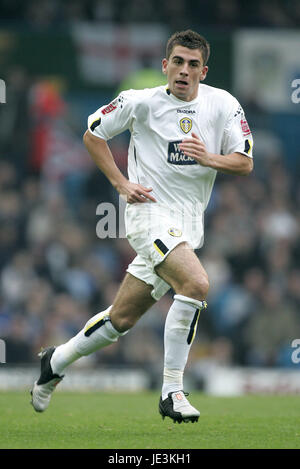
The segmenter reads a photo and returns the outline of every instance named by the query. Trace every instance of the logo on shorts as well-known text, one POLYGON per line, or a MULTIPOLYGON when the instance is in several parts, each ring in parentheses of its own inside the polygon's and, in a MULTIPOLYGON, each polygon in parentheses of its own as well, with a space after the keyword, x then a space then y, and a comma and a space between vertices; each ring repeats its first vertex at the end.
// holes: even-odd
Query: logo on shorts
POLYGON ((192 129, 192 119, 188 117, 183 117, 180 121, 180 127, 182 131, 186 134, 192 129))
POLYGON ((168 230, 168 232, 171 236, 178 237, 182 236, 182 231, 179 229, 172 227, 168 230))

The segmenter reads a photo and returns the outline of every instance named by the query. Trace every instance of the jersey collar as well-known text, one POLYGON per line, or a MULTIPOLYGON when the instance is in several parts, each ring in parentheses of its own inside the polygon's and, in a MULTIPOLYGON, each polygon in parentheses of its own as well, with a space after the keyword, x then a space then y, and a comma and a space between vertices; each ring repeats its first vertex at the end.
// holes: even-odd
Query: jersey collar
POLYGON ((196 97, 196 98, 190 101, 185 101, 178 98, 170 92, 169 87, 168 89, 168 85, 165 90, 166 90, 167 95, 169 96, 171 100, 177 104, 181 104, 186 106, 189 105, 197 103, 198 101, 199 93, 196 97))

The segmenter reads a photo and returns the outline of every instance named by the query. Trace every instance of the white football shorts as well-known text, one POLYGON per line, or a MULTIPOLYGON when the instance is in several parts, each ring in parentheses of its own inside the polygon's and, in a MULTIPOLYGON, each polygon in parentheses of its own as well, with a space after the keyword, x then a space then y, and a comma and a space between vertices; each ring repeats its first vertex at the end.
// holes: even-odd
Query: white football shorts
POLYGON ((172 287, 155 273, 155 267, 162 262, 175 247, 183 242, 187 242, 190 248, 195 249, 201 247, 203 243, 203 213, 196 217, 186 217, 181 211, 175 210, 157 203, 137 203, 133 204, 127 204, 125 212, 125 218, 126 236, 130 244, 137 254, 137 255, 127 268, 127 272, 138 278, 148 284, 153 286, 152 295, 155 300, 158 300, 172 287))

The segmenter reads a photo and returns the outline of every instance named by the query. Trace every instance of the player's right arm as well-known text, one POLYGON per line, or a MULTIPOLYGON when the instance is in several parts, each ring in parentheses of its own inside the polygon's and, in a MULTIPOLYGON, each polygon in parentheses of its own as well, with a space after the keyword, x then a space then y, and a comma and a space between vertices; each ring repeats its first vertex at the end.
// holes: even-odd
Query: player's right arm
POLYGON ((139 184, 132 183, 124 176, 115 163, 113 156, 108 145, 105 140, 95 136, 88 130, 84 134, 83 140, 87 150, 98 167, 105 175, 121 196, 129 203, 142 203, 147 201, 147 199, 156 202, 153 196, 149 195, 153 188, 147 188, 139 184))
POLYGON ((153 188, 148 188, 130 181, 124 176, 115 163, 113 156, 107 143, 107 140, 124 131, 131 128, 134 112, 134 106, 131 92, 120 93, 119 97, 106 106, 103 106, 88 118, 88 129, 85 133, 83 139, 84 143, 92 158, 98 167, 105 175, 121 196, 129 203, 142 203, 150 200, 156 202, 155 198, 149 194, 153 188))

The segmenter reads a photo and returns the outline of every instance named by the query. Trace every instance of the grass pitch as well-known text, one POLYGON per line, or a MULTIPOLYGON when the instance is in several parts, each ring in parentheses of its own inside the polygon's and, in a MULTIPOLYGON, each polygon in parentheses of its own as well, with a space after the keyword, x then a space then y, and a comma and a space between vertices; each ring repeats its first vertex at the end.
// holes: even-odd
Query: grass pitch
POLYGON ((41 414, 36 413, 29 404, 30 396, 28 392, 0 392, 0 448, 13 449, 184 449, 272 449, 293 449, 300 448, 300 396, 248 396, 232 398, 223 398, 207 396, 196 392, 191 393, 191 403, 202 412, 198 423, 187 423, 175 424, 169 419, 162 420, 158 412, 159 392, 123 393, 78 393, 56 392, 47 411, 41 414))

